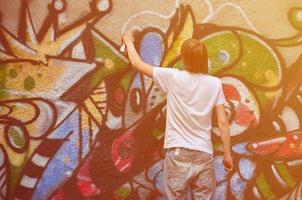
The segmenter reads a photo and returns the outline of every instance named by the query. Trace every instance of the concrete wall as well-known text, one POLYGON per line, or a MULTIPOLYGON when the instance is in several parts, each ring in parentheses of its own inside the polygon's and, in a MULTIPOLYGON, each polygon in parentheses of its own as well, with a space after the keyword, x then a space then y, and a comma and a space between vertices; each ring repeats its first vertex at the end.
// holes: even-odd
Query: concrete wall
POLYGON ((163 152, 162 148, 165 118, 165 96, 152 80, 132 70, 125 56, 119 52, 120 36, 123 31, 133 27, 138 29, 135 42, 140 54, 145 61, 157 66, 182 68, 179 53, 182 42, 188 38, 198 38, 208 46, 210 65, 210 73, 222 79, 227 100, 226 106, 231 126, 232 146, 235 167, 233 172, 227 173, 223 170, 221 140, 214 120, 213 137, 217 186, 216 199, 256 199, 301 198, 302 188, 302 137, 301 133, 302 113, 302 89, 301 85, 302 59, 302 4, 300 0, 197 0, 183 1, 161 0, 132 1, 113 0, 65 0, 0 0, 1 23, 0 21, 0 193, 2 199, 162 199, 162 167, 163 152))

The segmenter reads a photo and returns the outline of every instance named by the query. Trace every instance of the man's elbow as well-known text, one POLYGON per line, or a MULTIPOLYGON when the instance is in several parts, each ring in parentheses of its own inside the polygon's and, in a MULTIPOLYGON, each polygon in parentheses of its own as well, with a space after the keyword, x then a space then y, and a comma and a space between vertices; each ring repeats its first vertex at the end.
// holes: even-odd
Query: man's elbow
POLYGON ((142 65, 142 62, 140 60, 136 60, 131 63, 134 68, 137 69, 142 65))
POLYGON ((219 127, 222 128, 228 128, 229 127, 229 123, 227 119, 221 119, 223 120, 219 120, 218 123, 219 127))
POLYGON ((139 62, 132 62, 132 66, 137 69, 139 66, 139 62))

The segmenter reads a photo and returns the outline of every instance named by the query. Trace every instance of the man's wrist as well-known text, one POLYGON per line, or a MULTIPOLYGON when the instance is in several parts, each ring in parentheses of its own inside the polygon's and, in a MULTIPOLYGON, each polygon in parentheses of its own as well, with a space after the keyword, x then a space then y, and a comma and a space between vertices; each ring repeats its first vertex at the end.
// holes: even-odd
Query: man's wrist
POLYGON ((229 157, 231 156, 231 153, 230 152, 226 152, 225 151, 224 156, 229 157))
POLYGON ((126 44, 124 45, 128 45, 126 46, 133 44, 133 41, 128 41, 124 43, 126 44))

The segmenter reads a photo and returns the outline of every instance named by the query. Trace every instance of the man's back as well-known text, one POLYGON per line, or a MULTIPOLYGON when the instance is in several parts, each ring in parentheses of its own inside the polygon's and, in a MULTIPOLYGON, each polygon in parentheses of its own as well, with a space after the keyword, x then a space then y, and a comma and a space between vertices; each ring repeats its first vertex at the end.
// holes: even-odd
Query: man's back
POLYGON ((166 198, 170 200, 175 199, 184 199, 190 190, 193 199, 212 199, 215 189, 215 178, 213 150, 210 138, 211 120, 212 109, 215 105, 218 125, 221 131, 221 137, 223 144, 225 169, 229 171, 233 169, 233 162, 231 157, 229 127, 227 116, 225 112, 224 105, 225 99, 223 94, 221 82, 217 78, 202 74, 208 74, 208 59, 206 46, 196 39, 192 38, 187 40, 183 43, 180 51, 183 65, 186 71, 179 71, 169 68, 158 68, 144 62, 139 56, 135 48, 131 31, 123 35, 123 41, 126 45, 129 58, 133 67, 142 73, 150 77, 153 77, 155 82, 159 84, 163 91, 167 93, 167 116, 165 140, 165 148, 167 149, 164 161, 163 180, 163 184, 166 198))
POLYGON ((167 68, 155 68, 153 75, 155 82, 159 84, 163 91, 167 92, 167 119, 165 139, 165 143, 164 148, 181 147, 206 152, 211 154, 213 153, 210 133, 212 126, 211 121, 212 115, 212 111, 215 105, 223 104, 225 100, 222 90, 220 79, 213 76, 202 74, 195 74, 184 71, 179 71, 175 69, 167 68))

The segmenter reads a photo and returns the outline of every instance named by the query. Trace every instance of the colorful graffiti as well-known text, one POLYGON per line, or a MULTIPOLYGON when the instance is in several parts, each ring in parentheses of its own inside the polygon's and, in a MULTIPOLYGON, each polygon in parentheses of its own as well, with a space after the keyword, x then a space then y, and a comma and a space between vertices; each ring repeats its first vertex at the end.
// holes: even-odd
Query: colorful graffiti
MULTIPOLYGON (((65 13, 71 3, 64 0, 54 0, 48 4, 48 13, 39 30, 35 29, 33 15, 26 0, 21 0, 20 17, 17 34, 12 33, 1 21, 0 28, 0 151, 0 199, 49 199, 53 200, 66 199, 163 199, 162 178, 163 157, 164 153, 162 148, 165 123, 165 95, 151 79, 135 71, 131 68, 126 56, 120 53, 118 44, 96 27, 98 23, 106 20, 106 16, 112 15, 115 4, 109 0, 92 0, 89 4, 90 11, 69 24, 62 26, 66 17, 65 13)), ((205 42, 209 52, 210 73, 221 78, 227 101, 226 107, 231 128, 232 149, 235 165, 234 171, 227 173, 222 166, 222 144, 219 138, 219 131, 214 118, 213 139, 215 155, 215 166, 217 186, 215 199, 300 199, 302 192, 302 131, 301 127, 302 119, 302 55, 300 51, 295 61, 289 64, 281 49, 292 49, 302 44, 302 7, 293 7, 288 10, 288 20, 291 26, 298 31, 296 35, 278 39, 269 38, 257 32, 249 20, 250 28, 212 23, 208 20, 224 7, 236 5, 230 3, 222 4, 215 12, 210 5, 209 13, 203 22, 197 22, 197 11, 189 4, 180 4, 177 0, 175 10, 167 17, 169 24, 167 29, 151 25, 140 28, 135 38, 135 43, 143 60, 155 66, 182 68, 180 49, 182 42, 189 38, 195 38, 205 42)), ((153 12, 141 12, 149 15, 153 12)), ((212 1, 205 1, 209 6, 212 1)), ((244 20, 248 16, 243 14, 244 20)))

